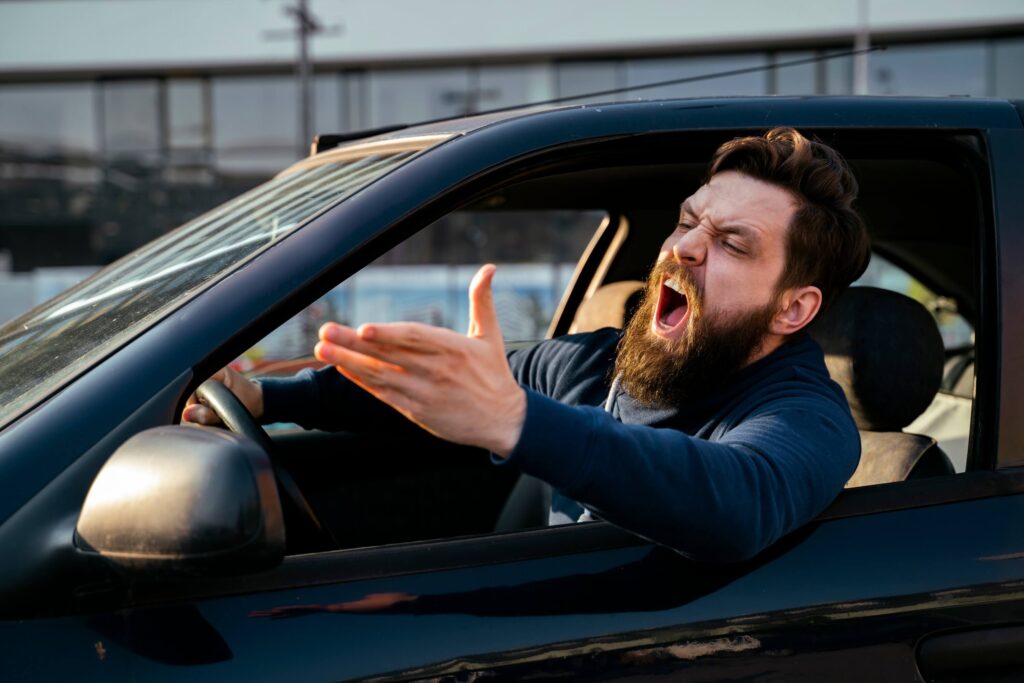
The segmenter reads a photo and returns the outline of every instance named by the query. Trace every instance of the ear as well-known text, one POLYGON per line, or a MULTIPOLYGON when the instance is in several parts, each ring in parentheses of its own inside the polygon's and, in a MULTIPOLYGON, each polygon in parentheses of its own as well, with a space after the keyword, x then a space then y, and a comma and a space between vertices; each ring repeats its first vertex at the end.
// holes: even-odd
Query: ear
POLYGON ((816 286, 805 286, 789 289, 782 295, 780 302, 781 306, 769 328, 770 333, 785 336, 790 335, 802 329, 814 319, 820 308, 822 300, 822 294, 816 286))

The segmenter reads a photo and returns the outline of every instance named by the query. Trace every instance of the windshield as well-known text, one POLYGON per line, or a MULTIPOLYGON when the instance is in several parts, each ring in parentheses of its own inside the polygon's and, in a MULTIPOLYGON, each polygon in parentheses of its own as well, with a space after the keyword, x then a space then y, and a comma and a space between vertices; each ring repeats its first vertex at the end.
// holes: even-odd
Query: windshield
POLYGON ((111 265, 66 292, 0 327, 0 427, 6 424, 189 300, 201 289, 224 276, 305 223, 320 212, 341 201, 410 158, 420 150, 407 148, 396 151, 381 150, 360 156, 350 154, 331 156, 322 165, 301 165, 294 171, 277 177, 152 242, 111 265))

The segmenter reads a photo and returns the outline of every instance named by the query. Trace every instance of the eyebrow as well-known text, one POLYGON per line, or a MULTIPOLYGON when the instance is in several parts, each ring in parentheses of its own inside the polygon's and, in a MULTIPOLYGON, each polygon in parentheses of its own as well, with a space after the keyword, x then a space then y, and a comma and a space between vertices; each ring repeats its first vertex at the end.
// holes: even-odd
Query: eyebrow
MULTIPOLYGON (((760 231, 741 225, 729 225, 722 227, 712 224, 713 228, 720 233, 735 234, 754 241, 760 241, 761 238, 760 231)), ((689 198, 681 203, 679 210, 692 216, 696 216, 689 198)))

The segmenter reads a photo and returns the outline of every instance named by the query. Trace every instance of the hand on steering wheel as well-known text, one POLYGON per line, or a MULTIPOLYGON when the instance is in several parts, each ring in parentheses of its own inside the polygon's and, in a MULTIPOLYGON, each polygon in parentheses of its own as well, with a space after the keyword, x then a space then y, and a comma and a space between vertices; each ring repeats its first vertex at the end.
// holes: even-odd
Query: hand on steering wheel
POLYGON ((262 447, 267 454, 273 468, 284 510, 287 532, 289 519, 293 522, 291 530, 295 531, 295 522, 307 528, 310 533, 332 549, 339 547, 329 529, 322 524, 310 504, 289 473, 280 463, 275 455, 273 443, 265 431, 257 422, 236 395, 218 380, 211 379, 200 385, 195 394, 197 400, 215 413, 226 428, 250 439, 262 447))

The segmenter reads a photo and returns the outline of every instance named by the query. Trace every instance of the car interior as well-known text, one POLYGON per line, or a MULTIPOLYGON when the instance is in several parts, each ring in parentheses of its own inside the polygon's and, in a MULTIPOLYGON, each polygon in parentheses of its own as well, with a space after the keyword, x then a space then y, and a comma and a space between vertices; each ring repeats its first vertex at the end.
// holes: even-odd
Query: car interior
MULTIPOLYGON (((981 198, 986 182, 984 150, 978 138, 968 133, 933 131, 908 133, 822 130, 812 132, 847 156, 861 187, 859 205, 872 237, 874 278, 855 284, 809 331, 825 350, 829 371, 846 393, 862 436, 863 462, 847 486, 888 485, 907 479, 944 476, 988 466, 971 432, 977 397, 983 396, 984 384, 975 389, 976 358, 984 362, 983 347, 974 344, 992 333, 977 327, 982 307, 990 305, 984 284, 991 220, 981 198)), ((539 239, 537 230, 516 232, 514 217, 528 211, 601 212, 605 216, 575 259, 579 260, 547 327, 550 337, 623 324, 636 306, 640 285, 677 218, 679 203, 699 186, 712 151, 737 131, 657 134, 598 142, 547 156, 463 197, 439 220, 416 219, 395 234, 428 233, 448 221, 484 216, 498 217, 506 240, 539 239)), ((544 525, 543 491, 511 468, 493 466, 486 452, 442 442, 415 429, 396 434, 329 433, 292 428, 271 431, 274 450, 333 535, 335 547, 350 548, 523 529, 544 525)), ((500 244, 467 252, 466 264, 501 259, 500 244)), ((289 535, 289 553, 326 549, 320 540, 289 535)), ((399 236, 388 246, 400 248, 399 236)))

